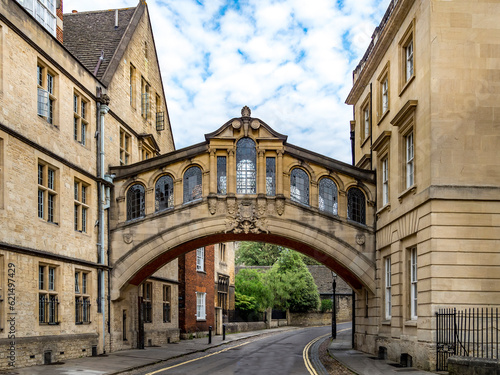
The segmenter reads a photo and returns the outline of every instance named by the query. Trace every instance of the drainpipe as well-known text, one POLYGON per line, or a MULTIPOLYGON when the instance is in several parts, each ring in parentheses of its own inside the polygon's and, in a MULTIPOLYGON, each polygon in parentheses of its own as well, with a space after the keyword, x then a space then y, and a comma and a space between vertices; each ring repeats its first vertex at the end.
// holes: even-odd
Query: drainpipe
MULTIPOLYGON (((98 134, 99 140, 98 144, 99 162, 99 181, 98 218, 99 241, 98 246, 99 265, 105 265, 105 251, 104 244, 105 240, 104 219, 104 211, 106 204, 106 185, 102 182, 105 178, 105 173, 104 132, 104 119, 109 110, 109 98, 105 93, 101 99, 99 104, 99 129, 98 134)), ((101 301, 100 301, 102 316, 102 332, 103 354, 106 354, 106 347, 105 343, 106 337, 106 313, 104 285, 105 285, 105 275, 104 270, 102 270, 100 283, 101 287, 101 301)))

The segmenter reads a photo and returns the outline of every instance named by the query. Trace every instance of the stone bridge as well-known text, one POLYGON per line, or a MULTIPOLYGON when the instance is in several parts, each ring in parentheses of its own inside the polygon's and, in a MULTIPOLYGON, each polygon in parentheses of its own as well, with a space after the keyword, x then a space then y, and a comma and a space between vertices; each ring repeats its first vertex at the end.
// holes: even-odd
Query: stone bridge
POLYGON ((212 133, 206 135, 204 142, 128 166, 111 167, 115 186, 110 220, 111 240, 110 266, 113 300, 118 300, 128 285, 138 285, 158 269, 181 254, 209 244, 231 241, 258 241, 279 244, 311 256, 333 270, 356 290, 364 286, 375 293, 375 238, 374 234, 375 206, 375 177, 373 172, 360 169, 287 143, 287 137, 276 132, 259 119, 250 117, 250 110, 244 106, 241 118, 234 118, 212 133))

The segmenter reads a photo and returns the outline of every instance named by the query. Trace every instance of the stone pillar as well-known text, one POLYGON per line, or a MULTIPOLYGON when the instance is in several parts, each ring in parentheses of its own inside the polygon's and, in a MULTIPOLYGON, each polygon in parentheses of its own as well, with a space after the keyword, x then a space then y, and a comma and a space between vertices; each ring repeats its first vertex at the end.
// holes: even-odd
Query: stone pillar
POLYGON ((227 195, 235 195, 236 193, 236 175, 235 154, 235 150, 233 149, 229 149, 228 152, 228 158, 227 179, 227 195))
POLYGON ((209 174, 209 194, 213 195, 217 194, 217 164, 216 149, 210 147, 209 152, 209 163, 210 167, 209 174))
POLYGON ((319 191, 318 184, 316 181, 312 181, 311 179, 310 188, 310 206, 313 207, 318 208, 318 199, 319 191))
POLYGON ((277 150, 276 171, 276 195, 279 196, 284 194, 283 175, 283 150, 277 150))
POLYGON ((182 178, 181 178, 174 180, 174 206, 177 205, 179 205, 183 203, 183 193, 182 178))
POLYGON ((265 157, 265 150, 258 150, 257 171, 257 194, 260 195, 266 195, 266 161, 264 155, 265 157))

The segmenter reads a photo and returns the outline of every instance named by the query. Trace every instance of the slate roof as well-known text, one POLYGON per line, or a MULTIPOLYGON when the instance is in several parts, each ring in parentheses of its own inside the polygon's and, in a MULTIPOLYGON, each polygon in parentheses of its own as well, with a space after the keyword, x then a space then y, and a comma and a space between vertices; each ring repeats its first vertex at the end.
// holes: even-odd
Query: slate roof
POLYGON ((94 72, 99 60, 102 51, 104 51, 104 60, 102 61, 96 76, 101 81, 111 62, 113 57, 126 33, 128 27, 137 8, 132 8, 118 9, 118 27, 115 29, 115 10, 94 11, 73 13, 68 13, 63 15, 63 44, 90 72, 94 72))

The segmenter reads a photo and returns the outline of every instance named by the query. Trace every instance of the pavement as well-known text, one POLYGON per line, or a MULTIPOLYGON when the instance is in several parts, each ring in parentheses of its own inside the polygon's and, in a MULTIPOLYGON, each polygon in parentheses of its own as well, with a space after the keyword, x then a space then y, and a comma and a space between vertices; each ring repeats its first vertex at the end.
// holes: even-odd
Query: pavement
MULTIPOLYGON (((272 329, 238 333, 226 335, 226 339, 222 341, 222 336, 213 336, 210 345, 207 337, 188 340, 184 340, 159 347, 147 347, 143 349, 133 349, 120 351, 95 357, 85 357, 68 360, 63 363, 48 365, 44 365, 0 371, 0 375, 113 375, 118 374, 194 353, 206 351, 207 349, 250 338, 298 329, 297 327, 282 327, 272 329)), ((337 335, 337 339, 332 341, 328 349, 331 355, 357 375, 384 375, 399 374, 424 375, 433 373, 424 371, 420 371, 413 368, 402 368, 394 367, 395 363, 389 361, 373 359, 373 355, 351 349, 351 337, 350 330, 343 330, 337 335)), ((322 340, 318 340, 316 345, 312 345, 311 352, 312 361, 318 374, 328 374, 320 361, 314 360, 318 358, 317 351, 322 340)))
POLYGON ((411 375, 427 375, 436 373, 421 370, 411 367, 400 367, 398 363, 387 360, 381 360, 372 354, 366 353, 352 349, 351 329, 339 331, 336 339, 331 342, 328 348, 330 355, 356 374, 361 375, 402 375, 406 374, 411 375))

